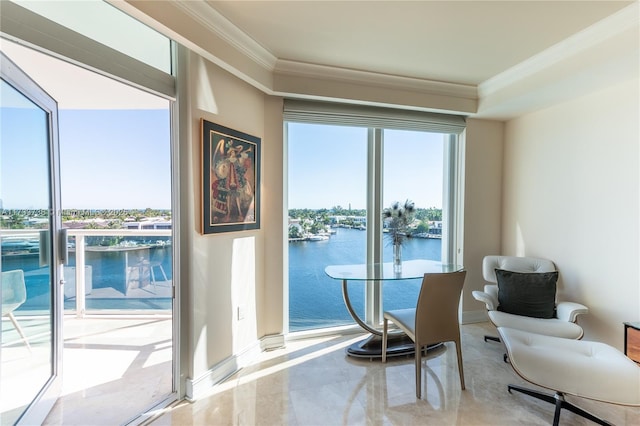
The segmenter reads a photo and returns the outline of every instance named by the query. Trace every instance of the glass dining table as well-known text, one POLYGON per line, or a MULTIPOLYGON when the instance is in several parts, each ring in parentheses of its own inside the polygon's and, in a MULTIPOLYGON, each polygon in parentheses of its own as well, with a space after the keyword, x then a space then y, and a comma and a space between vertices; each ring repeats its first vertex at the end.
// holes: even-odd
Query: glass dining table
MULTIPOLYGON (((406 280, 423 278, 426 273, 451 273, 463 270, 463 265, 450 264, 424 259, 413 260, 403 261, 400 270, 394 269, 393 263, 382 263, 343 265, 330 265, 325 268, 325 272, 330 278, 342 281, 342 291, 344 302, 349 313, 356 323, 370 334, 368 337, 349 346, 346 351, 349 356, 374 359, 381 358, 382 350, 382 332, 381 328, 368 324, 358 316, 351 303, 348 288, 348 281, 366 281, 378 283, 387 280, 406 280)), ((414 351, 414 344, 405 334, 398 330, 388 335, 387 356, 391 357, 395 356, 412 355, 414 351)))

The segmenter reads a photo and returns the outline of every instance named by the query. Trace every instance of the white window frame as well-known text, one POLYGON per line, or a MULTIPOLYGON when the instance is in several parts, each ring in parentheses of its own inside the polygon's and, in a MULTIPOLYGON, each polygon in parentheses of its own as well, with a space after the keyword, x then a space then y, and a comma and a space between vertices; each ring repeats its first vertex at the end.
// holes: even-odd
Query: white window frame
MULTIPOLYGON (((368 127, 367 161, 367 263, 378 263, 382 261, 383 232, 381 219, 383 208, 382 184, 384 180, 383 171, 384 145, 384 129, 397 129, 434 132, 449 136, 445 142, 443 164, 443 235, 442 262, 463 264, 462 242, 463 228, 463 202, 464 197, 463 178, 463 151, 465 125, 464 118, 458 116, 362 106, 309 101, 285 100, 284 116, 285 140, 284 146, 288 150, 288 139, 287 124, 291 122, 311 124, 336 124, 350 126, 368 127)), ((382 320, 383 309, 382 286, 369 281, 365 286, 365 324, 378 328, 382 320)), ((287 282, 285 292, 285 326, 288 331, 289 319, 289 290, 287 282)), ((285 265, 288 269, 287 245, 284 249, 285 265)), ((287 187, 286 178, 284 191, 287 195, 287 187)), ((284 211, 288 214, 288 201, 284 211)), ((285 152, 285 164, 287 164, 287 152, 285 152)), ((319 328, 318 333, 324 332, 319 328)))

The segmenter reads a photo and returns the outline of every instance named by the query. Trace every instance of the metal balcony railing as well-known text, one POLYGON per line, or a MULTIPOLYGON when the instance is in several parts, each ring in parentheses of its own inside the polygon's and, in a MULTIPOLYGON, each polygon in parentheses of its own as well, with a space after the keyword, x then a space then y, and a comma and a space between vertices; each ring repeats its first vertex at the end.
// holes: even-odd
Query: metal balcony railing
MULTIPOLYGON (((87 311, 130 314, 169 313, 173 294, 172 269, 172 250, 171 229, 67 229, 69 257, 69 262, 64 268, 64 304, 67 311, 74 310, 78 317, 84 316, 87 311)), ((48 276, 48 231, 33 229, 5 230, 0 230, 0 239, 2 243, 2 270, 24 269, 27 289, 27 301, 19 309, 25 314, 46 308, 47 299, 46 294, 50 292, 48 276)))

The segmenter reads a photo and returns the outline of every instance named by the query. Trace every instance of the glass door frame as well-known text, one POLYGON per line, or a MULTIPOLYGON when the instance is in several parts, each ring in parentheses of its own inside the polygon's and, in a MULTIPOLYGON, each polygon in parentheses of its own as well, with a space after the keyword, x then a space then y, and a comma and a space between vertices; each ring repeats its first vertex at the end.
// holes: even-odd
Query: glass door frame
POLYGON ((40 108, 47 114, 48 139, 49 179, 49 244, 51 279, 50 277, 51 293, 51 372, 48 380, 19 419, 16 424, 38 424, 42 423, 53 406, 61 392, 62 382, 62 356, 63 352, 62 329, 62 318, 63 314, 62 291, 63 277, 62 272, 64 256, 60 249, 66 250, 66 240, 62 241, 61 228, 61 210, 58 135, 58 122, 57 103, 6 56, 0 51, 0 62, 2 79, 12 86, 40 108))
MULTIPOLYGON (((67 61, 140 89, 168 99, 171 103, 171 189, 172 226, 173 292, 172 315, 172 331, 173 337, 172 352, 173 374, 171 395, 160 401, 150 411, 164 407, 186 395, 186 381, 183 372, 188 370, 189 349, 180 337, 188 334, 188 321, 181 321, 182 312, 186 312, 187 298, 183 300, 179 283, 182 277, 180 245, 185 234, 180 232, 180 189, 183 184, 179 171, 180 159, 179 141, 189 137, 188 126, 179 126, 180 122, 188 122, 189 99, 179 94, 188 92, 189 58, 188 49, 169 38, 171 55, 171 73, 164 72, 112 48, 107 47, 81 33, 71 30, 60 24, 37 14, 11 1, 3 1, 0 30, 0 38, 5 38, 67 61)), ((116 5, 112 5, 126 14, 132 16, 127 10, 116 5)), ((141 413, 140 419, 146 418, 146 413, 141 413)))

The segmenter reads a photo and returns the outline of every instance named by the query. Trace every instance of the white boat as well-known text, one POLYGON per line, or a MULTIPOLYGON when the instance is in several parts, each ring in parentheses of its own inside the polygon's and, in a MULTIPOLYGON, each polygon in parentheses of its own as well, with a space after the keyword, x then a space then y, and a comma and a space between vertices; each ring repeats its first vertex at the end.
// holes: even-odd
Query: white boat
POLYGON ((322 241, 327 240, 330 238, 326 235, 312 235, 308 237, 309 242, 310 241, 322 241))

